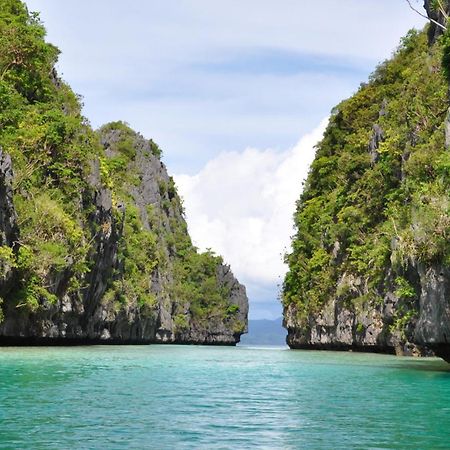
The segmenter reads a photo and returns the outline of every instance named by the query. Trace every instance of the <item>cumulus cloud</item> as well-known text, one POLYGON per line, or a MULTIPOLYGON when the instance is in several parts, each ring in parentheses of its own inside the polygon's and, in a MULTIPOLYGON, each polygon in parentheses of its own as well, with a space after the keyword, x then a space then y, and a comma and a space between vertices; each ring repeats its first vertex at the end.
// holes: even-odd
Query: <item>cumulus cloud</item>
MULTIPOLYGON (((189 229, 194 242, 200 249, 212 248, 224 257, 240 280, 249 285, 251 293, 259 293, 269 286, 274 286, 279 283, 286 270, 281 257, 290 244, 290 238, 293 232, 293 216, 295 205, 302 188, 302 182, 306 177, 315 153, 314 146, 322 137, 327 121, 325 119, 314 131, 302 137, 294 147, 282 152, 271 149, 262 150, 248 147, 244 152, 223 152, 207 163, 201 171, 194 175, 176 175, 175 179, 184 201, 189 229)), ((258 303, 258 298, 250 299, 258 303)))

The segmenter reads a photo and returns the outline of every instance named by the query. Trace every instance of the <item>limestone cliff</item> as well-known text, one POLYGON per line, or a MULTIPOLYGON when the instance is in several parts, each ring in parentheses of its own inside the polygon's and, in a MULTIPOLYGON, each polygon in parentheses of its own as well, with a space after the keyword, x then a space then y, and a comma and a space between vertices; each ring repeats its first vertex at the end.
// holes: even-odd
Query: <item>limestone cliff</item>
MULTIPOLYGON (((380 65, 367 83, 362 84, 356 94, 335 108, 323 139, 320 143, 295 215, 297 232, 293 240, 293 251, 286 257, 289 267, 283 289, 284 319, 288 334, 287 343, 293 348, 348 349, 423 355, 435 353, 448 359, 450 355, 450 185, 448 138, 448 81, 445 76, 446 35, 435 24, 422 33, 412 31, 405 37, 393 58, 380 65)), ((445 23, 444 16, 425 3, 436 21, 445 23)))
POLYGON ((44 41, 45 32, 37 17, 29 14, 22 2, 15 0, 0 0, 0 108, 0 344, 139 343, 186 343, 234 345, 247 328, 248 301, 245 290, 222 259, 211 252, 201 253, 192 245, 175 184, 161 161, 161 149, 152 141, 146 139, 121 122, 111 123, 94 132, 81 114, 79 100, 53 69, 58 53, 57 49, 44 41))

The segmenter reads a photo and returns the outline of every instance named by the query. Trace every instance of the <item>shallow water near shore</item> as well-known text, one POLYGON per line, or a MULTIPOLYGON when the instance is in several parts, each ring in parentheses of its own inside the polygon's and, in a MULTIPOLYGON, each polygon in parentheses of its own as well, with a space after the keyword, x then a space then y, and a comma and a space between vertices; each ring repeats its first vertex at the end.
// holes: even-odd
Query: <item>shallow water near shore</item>
POLYGON ((103 449, 256 448, 279 449, 310 448, 450 448, 450 365, 437 358, 417 359, 373 354, 295 351, 282 348, 171 346, 97 346, 62 348, 0 348, 0 449, 103 449))

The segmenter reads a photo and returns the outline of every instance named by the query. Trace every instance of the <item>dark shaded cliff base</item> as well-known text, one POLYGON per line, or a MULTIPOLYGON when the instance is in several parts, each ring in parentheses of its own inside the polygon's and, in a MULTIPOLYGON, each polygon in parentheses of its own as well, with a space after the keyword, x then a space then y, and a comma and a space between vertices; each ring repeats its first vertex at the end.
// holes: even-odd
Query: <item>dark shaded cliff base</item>
POLYGON ((289 347, 294 350, 340 351, 345 352, 350 351, 365 353, 369 353, 390 354, 400 356, 412 356, 431 357, 436 356, 441 358, 450 363, 450 344, 437 344, 439 345, 428 344, 426 347, 413 344, 398 344, 396 347, 388 345, 374 345, 335 343, 309 343, 301 342, 296 338, 295 333, 289 333, 285 341, 289 347))
POLYGON ((74 338, 48 338, 26 337, 10 337, 0 336, 0 347, 14 347, 37 346, 68 346, 66 347, 75 346, 110 345, 195 345, 218 346, 236 346, 236 343, 239 342, 239 336, 235 336, 234 342, 208 341, 188 341, 184 340, 168 342, 157 342, 153 340, 145 339, 119 339, 115 338, 105 339, 94 339, 82 338, 78 339, 74 338))
POLYGON ((146 345, 151 344, 150 340, 139 339, 133 340, 111 339, 84 339, 62 338, 53 338, 21 337, 10 337, 0 336, 0 347, 10 347, 33 346, 78 346, 101 345, 146 345))
POLYGON ((411 353, 413 352, 404 352, 403 350, 392 347, 376 346, 345 345, 343 344, 339 345, 329 344, 302 344, 290 343, 288 342, 289 347, 293 350, 330 351, 355 352, 366 353, 389 354, 401 356, 416 356, 429 357, 436 356, 441 358, 450 363, 450 345, 445 345, 429 346, 429 349, 423 349, 419 352, 411 353))
POLYGON ((288 344, 291 349, 296 350, 305 350, 332 351, 353 352, 368 353, 391 354, 395 355, 396 353, 395 349, 391 347, 373 346, 344 345, 322 344, 311 345, 303 344, 288 344))
POLYGON ((450 363, 450 344, 440 344, 436 345, 431 345, 429 346, 435 354, 436 356, 440 357, 446 361, 446 362, 450 363))

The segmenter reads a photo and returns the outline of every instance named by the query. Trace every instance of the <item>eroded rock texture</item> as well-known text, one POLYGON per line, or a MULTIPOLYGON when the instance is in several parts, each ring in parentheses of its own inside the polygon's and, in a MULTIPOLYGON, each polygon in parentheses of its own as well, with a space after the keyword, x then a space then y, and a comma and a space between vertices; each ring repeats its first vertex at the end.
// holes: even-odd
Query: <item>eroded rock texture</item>
MULTIPOLYGON (((97 158, 92 161, 87 190, 83 193, 85 207, 90 209, 87 226, 92 234, 87 260, 89 269, 79 281, 78 289, 70 288, 69 283, 74 281, 70 270, 48 273, 46 277, 49 290, 55 297, 54 301, 43 300, 35 311, 15 299, 15 288, 11 281, 18 270, 4 262, 2 267, 3 275, 0 286, 3 293, 3 319, 0 325, 0 343, 17 344, 118 343, 177 343, 234 345, 247 328, 248 302, 245 289, 232 274, 230 267, 216 259, 208 260, 216 274, 208 281, 214 283, 208 292, 216 298, 212 306, 206 293, 201 299, 203 309, 196 314, 187 293, 177 294, 186 285, 175 272, 181 265, 190 263, 178 255, 176 245, 183 245, 183 251, 195 258, 197 253, 189 238, 180 200, 163 163, 152 152, 151 143, 128 129, 126 133, 135 153, 126 164, 125 173, 133 176, 133 183, 118 180, 118 190, 127 202, 122 202, 102 181, 100 162, 97 158), (120 284, 127 275, 128 255, 120 248, 127 240, 124 227, 128 214, 136 214, 140 217, 136 221, 156 239, 158 262, 148 260, 148 264, 155 264, 148 279, 148 290, 154 296, 152 304, 143 304, 124 297, 119 305, 114 292, 106 298, 114 283, 120 284)), ((19 228, 13 201, 12 184, 13 176, 11 159, 1 151, 0 156, 0 234, 2 245, 16 252, 18 245, 19 228)), ((124 137, 124 131, 111 128, 100 135, 107 159, 119 156, 118 145, 124 137)), ((199 272, 196 282, 201 284, 203 274, 199 272)))
MULTIPOLYGON (((450 361, 450 178, 447 166, 449 159, 448 82, 444 65, 449 49, 440 37, 443 29, 432 23, 423 33, 410 32, 392 59, 380 65, 367 83, 362 85, 356 94, 335 108, 322 141, 318 144, 316 156, 295 213, 297 232, 293 239, 293 250, 287 257, 289 268, 283 287, 284 323, 288 331, 287 343, 293 348, 340 349, 419 355, 437 354, 450 361)), ((446 26, 445 14, 426 0, 425 7, 432 19, 446 26)), ((441 3, 449 11, 446 1, 441 3)))

